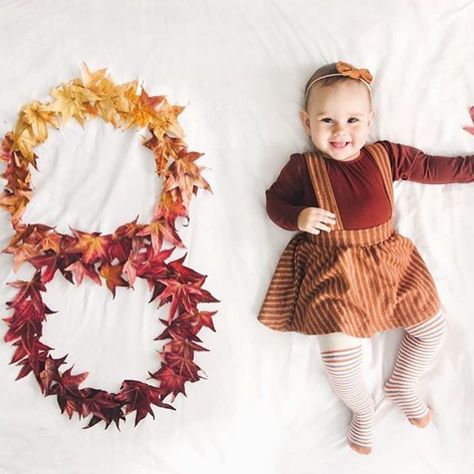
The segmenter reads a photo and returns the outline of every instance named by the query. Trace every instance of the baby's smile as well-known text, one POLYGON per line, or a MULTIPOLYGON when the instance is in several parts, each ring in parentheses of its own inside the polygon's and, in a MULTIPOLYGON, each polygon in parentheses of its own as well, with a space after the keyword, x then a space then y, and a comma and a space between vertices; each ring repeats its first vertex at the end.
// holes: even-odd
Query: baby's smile
POLYGON ((329 142, 332 147, 336 149, 342 149, 346 147, 350 142, 343 141, 341 142, 331 141, 329 142))

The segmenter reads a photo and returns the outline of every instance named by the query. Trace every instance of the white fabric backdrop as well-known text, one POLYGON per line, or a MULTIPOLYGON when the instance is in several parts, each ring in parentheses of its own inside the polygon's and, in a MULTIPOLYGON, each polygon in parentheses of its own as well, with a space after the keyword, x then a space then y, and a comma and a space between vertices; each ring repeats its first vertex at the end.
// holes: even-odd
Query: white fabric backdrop
MULTIPOLYGON (((336 473, 465 473, 473 471, 474 326, 472 290, 474 261, 472 211, 474 184, 423 185, 409 182, 395 183, 398 231, 414 240, 435 278, 450 328, 439 360, 420 385, 434 409, 434 422, 424 430, 415 429, 382 395, 382 382, 389 374, 401 335, 399 331, 377 335, 364 349, 368 386, 378 401, 373 455, 363 458, 346 447, 345 436, 350 414, 334 395, 321 366, 316 338, 298 334, 273 332, 255 320, 278 257, 293 234, 274 225, 265 213, 265 193, 292 152, 305 150, 306 138, 297 118, 304 83, 315 67, 338 59, 372 70, 377 118, 370 141, 382 138, 414 146, 428 153, 451 156, 474 153, 474 138, 460 128, 470 123, 467 107, 474 103, 474 71, 472 39, 474 1, 359 1, 281 0, 111 1, 0 1, 0 134, 12 128, 21 105, 34 99, 47 100, 50 87, 78 76, 82 59, 94 70, 106 66, 117 83, 139 78, 150 95, 166 94, 170 102, 187 106, 180 118, 190 150, 206 153, 199 161, 215 194, 200 191, 191 206, 191 225, 177 228, 189 251, 184 263, 208 277, 204 287, 222 302, 200 307, 219 311, 215 317, 216 334, 205 328, 199 333, 210 352, 197 353, 196 360, 209 378, 186 386, 188 397, 179 395, 173 403, 176 411, 155 408, 156 422, 147 417, 135 429, 130 418, 119 433, 114 427, 82 430, 87 422, 61 415, 54 397, 43 398, 32 375, 15 383, 18 367, 9 365, 13 347, 0 342, 0 473, 24 473, 285 474, 336 473)), ((55 225, 60 232, 73 228, 107 233, 136 216, 149 220, 159 187, 148 150, 141 146, 137 131, 121 133, 97 120, 82 129, 71 122, 40 147, 40 172, 34 175, 35 194, 24 220, 55 225)), ((49 286, 45 302, 59 313, 49 316, 44 338, 58 356, 66 354, 75 371, 91 371, 85 385, 113 391, 124 378, 146 379, 147 371, 156 369, 153 338, 161 331, 145 285, 138 283, 134 292, 119 287, 115 301, 105 289, 89 283, 75 288, 58 277, 49 286)), ((26 265, 15 276, 10 255, 0 255, 2 318, 9 315, 5 305, 15 292, 5 283, 31 274, 26 265)), ((12 235, 7 213, 0 211, 0 244, 3 249, 12 235)))

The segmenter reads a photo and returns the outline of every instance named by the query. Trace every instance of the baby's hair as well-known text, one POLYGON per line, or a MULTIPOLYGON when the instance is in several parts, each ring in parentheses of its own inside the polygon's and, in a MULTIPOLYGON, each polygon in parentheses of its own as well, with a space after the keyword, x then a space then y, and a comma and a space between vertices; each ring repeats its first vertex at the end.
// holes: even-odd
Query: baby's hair
MULTIPOLYGON (((324 76, 330 74, 338 74, 338 71, 336 67, 337 62, 333 62, 324 65, 315 70, 311 76, 306 83, 304 91, 304 110, 307 111, 307 107, 311 93, 311 90, 308 94, 308 87, 316 78, 324 76)), ((335 83, 340 82, 346 82, 355 80, 347 76, 334 76, 322 79, 318 82, 321 87, 329 86, 335 83)))

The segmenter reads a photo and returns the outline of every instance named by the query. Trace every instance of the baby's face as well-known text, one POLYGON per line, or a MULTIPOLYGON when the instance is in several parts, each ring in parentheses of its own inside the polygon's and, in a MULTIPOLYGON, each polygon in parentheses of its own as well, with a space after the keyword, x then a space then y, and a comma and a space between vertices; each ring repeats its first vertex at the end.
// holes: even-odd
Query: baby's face
POLYGON ((366 144, 375 113, 371 108, 368 89, 363 83, 355 80, 323 87, 316 83, 311 89, 307 111, 301 110, 300 117, 306 132, 310 137, 316 148, 333 159, 347 161, 355 159, 359 156, 361 148, 366 144))

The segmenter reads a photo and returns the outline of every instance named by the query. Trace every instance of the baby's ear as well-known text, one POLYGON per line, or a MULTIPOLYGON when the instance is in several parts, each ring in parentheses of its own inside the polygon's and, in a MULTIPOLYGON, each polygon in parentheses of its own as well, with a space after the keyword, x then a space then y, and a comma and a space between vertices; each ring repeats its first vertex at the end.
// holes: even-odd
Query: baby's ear
POLYGON ((299 113, 301 121, 306 133, 311 136, 311 132, 309 116, 307 112, 308 111, 302 110, 299 113))
POLYGON ((369 114, 369 122, 368 126, 370 127, 372 124, 376 114, 375 110, 372 110, 369 114))

